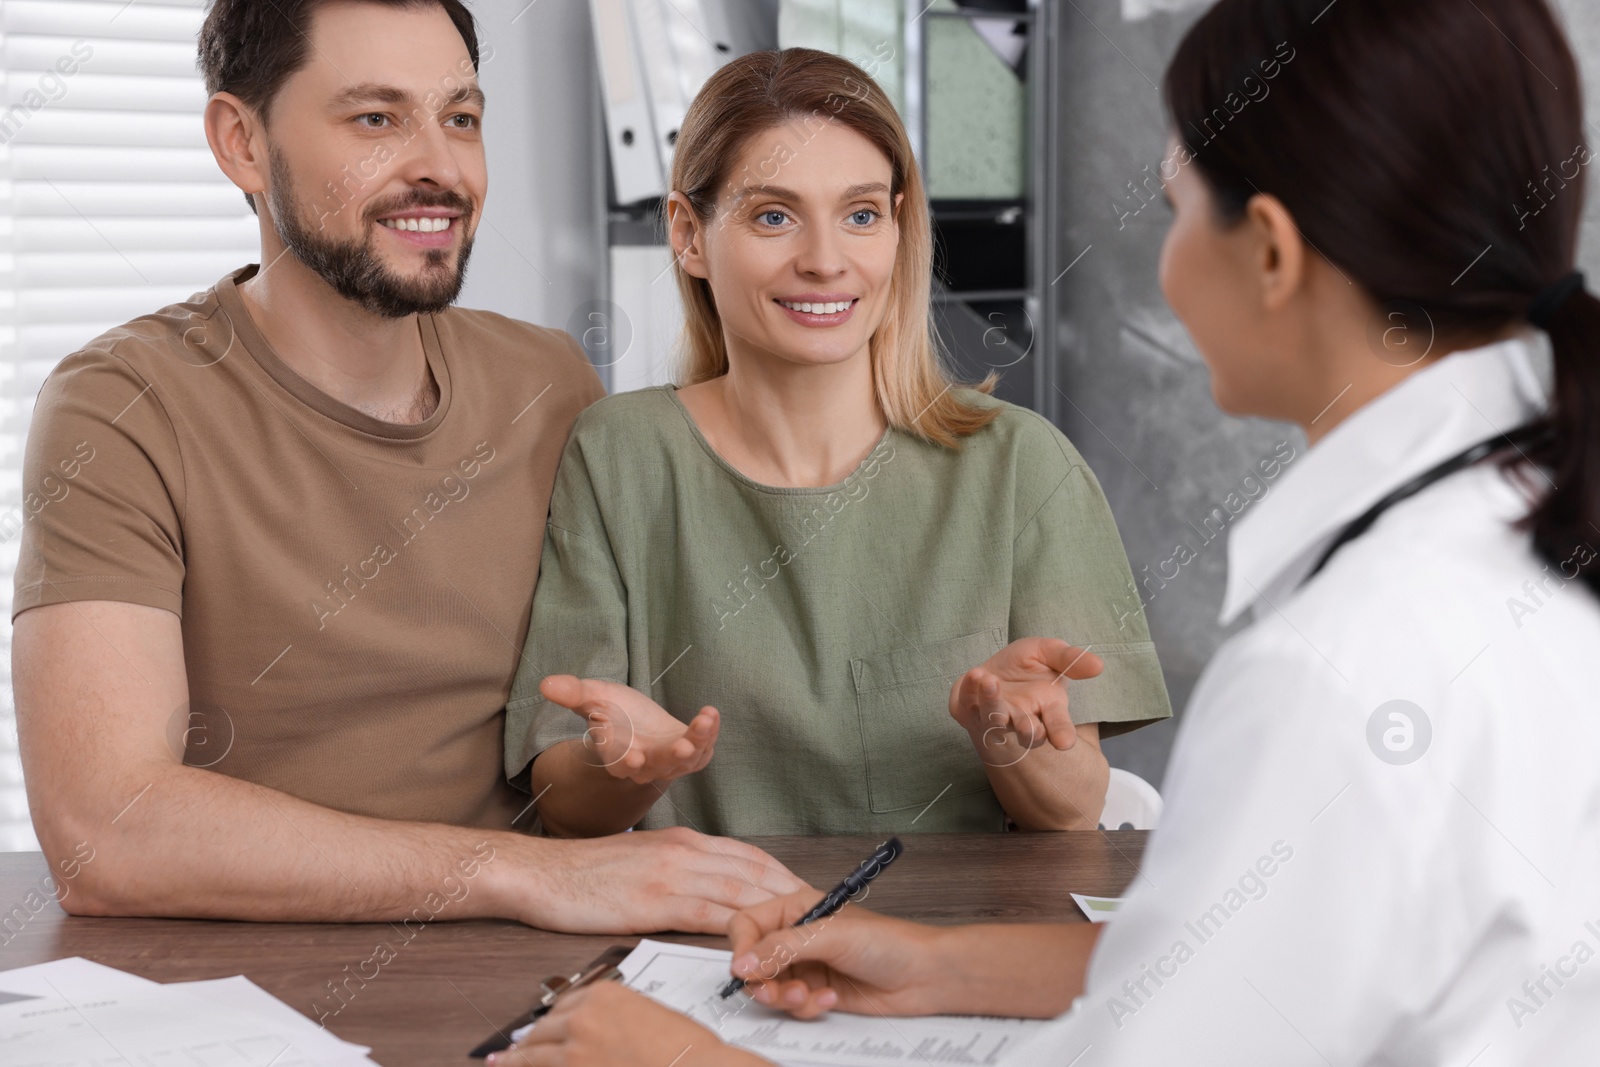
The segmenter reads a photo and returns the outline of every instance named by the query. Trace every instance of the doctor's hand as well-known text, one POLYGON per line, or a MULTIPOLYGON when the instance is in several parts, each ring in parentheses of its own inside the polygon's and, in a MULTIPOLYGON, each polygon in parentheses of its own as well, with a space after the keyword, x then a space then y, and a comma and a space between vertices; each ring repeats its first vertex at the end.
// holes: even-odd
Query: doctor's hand
MULTIPOLYGON (((935 959, 938 932, 934 928, 873 913, 851 904, 831 917, 798 928, 792 925, 815 906, 822 896, 813 889, 759 903, 736 914, 728 927, 733 950, 732 973, 746 981, 745 993, 759 1003, 806 1020, 836 1010, 860 1014, 909 1016, 937 1013, 951 1000, 940 984, 952 970, 935 959)), ((738 994, 721 1003, 736 1007, 738 994)))
POLYGON ((582 742, 592 762, 614 777, 638 784, 665 784, 704 768, 712 757, 720 725, 720 715, 714 707, 705 706, 687 726, 648 697, 629 686, 603 680, 582 680, 570 675, 552 675, 540 681, 540 692, 550 701, 575 712, 590 724, 582 742))
POLYGON ((616 982, 601 982, 560 997, 551 1011, 517 1044, 488 1058, 489 1067, 636 1067, 642 1065, 685 1067, 754 1067, 768 1063, 752 1055, 726 1046, 710 1029, 616 982))
POLYGON ((1012 737, 1022 748, 1031 749, 1048 743, 1059 751, 1071 748, 1078 738, 1069 710, 1066 679, 1081 680, 1098 676, 1105 667, 1100 657, 1055 638, 1024 638, 1012 642, 985 662, 966 673, 953 685, 948 706, 951 716, 966 729, 980 752, 1000 746, 1012 737))

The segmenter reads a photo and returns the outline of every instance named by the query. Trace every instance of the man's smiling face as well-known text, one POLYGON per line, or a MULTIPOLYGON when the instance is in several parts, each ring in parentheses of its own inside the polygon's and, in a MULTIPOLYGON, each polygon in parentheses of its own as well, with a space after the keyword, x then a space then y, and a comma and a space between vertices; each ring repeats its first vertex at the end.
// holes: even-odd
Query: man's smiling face
POLYGON ((272 166, 267 201, 272 225, 288 250, 342 295, 374 313, 394 317, 443 310, 460 293, 488 183, 481 125, 484 103, 467 46, 446 12, 438 6, 404 8, 361 2, 322 5, 312 18, 307 63, 287 80, 265 114, 272 166))

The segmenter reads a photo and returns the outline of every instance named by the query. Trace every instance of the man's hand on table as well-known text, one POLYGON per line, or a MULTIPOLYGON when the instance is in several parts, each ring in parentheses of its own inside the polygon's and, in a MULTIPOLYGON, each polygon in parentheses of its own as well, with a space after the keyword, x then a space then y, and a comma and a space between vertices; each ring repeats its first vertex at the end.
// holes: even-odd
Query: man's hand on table
POLYGON ((735 912, 806 888, 806 884, 763 850, 732 839, 708 837, 683 827, 584 840, 539 839, 526 864, 488 865, 495 877, 495 891, 511 902, 510 912, 529 925, 572 933, 616 934, 673 931, 724 935, 735 912))

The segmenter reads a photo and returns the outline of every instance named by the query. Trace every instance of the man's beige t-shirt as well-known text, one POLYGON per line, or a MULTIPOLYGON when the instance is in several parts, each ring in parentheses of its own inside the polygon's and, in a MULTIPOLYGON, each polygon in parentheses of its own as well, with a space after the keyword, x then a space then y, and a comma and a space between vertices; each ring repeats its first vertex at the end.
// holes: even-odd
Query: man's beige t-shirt
POLYGON ((25 459, 25 521, 13 612, 69 601, 116 601, 164 608, 181 616, 191 705, 173 709, 167 735, 191 763, 350 813, 505 828, 528 803, 502 777, 503 712, 524 643, 554 473, 576 414, 604 393, 597 376, 569 336, 486 312, 455 309, 418 319, 422 343, 441 397, 435 414, 415 426, 382 422, 332 399, 287 367, 256 329, 235 286, 257 271, 253 265, 224 278, 215 288, 106 333, 60 363, 39 394, 25 459))

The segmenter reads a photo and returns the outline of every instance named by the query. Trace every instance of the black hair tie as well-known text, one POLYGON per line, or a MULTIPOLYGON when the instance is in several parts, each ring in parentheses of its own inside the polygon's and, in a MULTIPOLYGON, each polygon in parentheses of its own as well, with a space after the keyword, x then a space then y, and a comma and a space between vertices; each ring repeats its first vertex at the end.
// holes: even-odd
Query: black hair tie
POLYGON ((1582 271, 1573 271, 1545 288, 1535 296, 1528 309, 1526 316, 1531 323, 1543 330, 1548 330, 1555 315, 1572 297, 1584 289, 1586 280, 1582 271))

